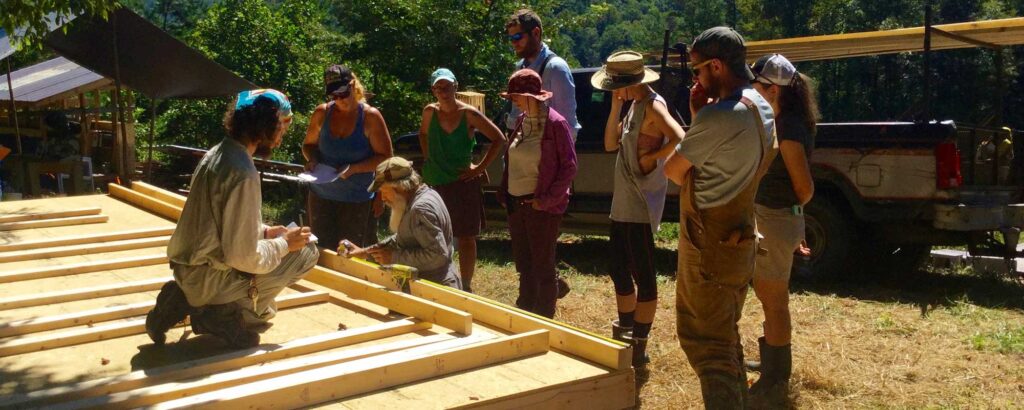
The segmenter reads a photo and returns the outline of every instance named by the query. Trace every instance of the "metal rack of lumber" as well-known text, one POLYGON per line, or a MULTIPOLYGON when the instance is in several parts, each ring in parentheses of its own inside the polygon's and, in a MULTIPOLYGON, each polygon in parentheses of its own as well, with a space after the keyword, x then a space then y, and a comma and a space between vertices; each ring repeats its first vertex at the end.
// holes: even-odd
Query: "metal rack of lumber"
POLYGON ((173 274, 167 263, 165 247, 186 198, 136 181, 130 189, 111 184, 110 194, 0 203, 0 223, 20 223, 103 214, 109 216, 105 221, 84 225, 50 225, 0 232, 0 379, 0 408, 55 406, 63 408, 208 407, 216 408, 329 406, 343 408, 409 407, 414 408, 496 408, 551 407, 626 408, 635 405, 635 385, 628 346, 484 298, 425 281, 413 280, 405 294, 393 278, 372 263, 344 258, 324 249, 319 263, 300 281, 277 296, 278 313, 259 347, 234 351, 213 336, 192 336, 187 321, 173 328, 164 347, 153 346, 144 330, 145 315, 153 306, 157 291, 173 274))

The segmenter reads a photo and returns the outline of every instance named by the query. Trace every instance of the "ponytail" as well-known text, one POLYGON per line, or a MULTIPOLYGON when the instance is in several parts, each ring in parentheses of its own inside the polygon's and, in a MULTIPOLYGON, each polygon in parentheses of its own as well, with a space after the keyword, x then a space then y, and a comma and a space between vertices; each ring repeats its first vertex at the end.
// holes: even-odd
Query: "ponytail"
POLYGON ((813 136, 816 132, 816 125, 820 118, 820 114, 814 92, 813 80, 801 73, 797 73, 790 85, 781 87, 779 106, 783 114, 787 116, 793 116, 793 119, 799 119, 811 133, 813 136))

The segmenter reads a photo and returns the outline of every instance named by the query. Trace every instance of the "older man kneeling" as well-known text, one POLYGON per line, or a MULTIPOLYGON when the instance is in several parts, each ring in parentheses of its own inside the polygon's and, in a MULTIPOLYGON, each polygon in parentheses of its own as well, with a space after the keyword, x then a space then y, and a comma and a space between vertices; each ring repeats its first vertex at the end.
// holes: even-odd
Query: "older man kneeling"
POLYGON ((411 162, 401 157, 392 157, 378 165, 371 191, 380 191, 381 198, 391 210, 389 227, 394 234, 379 243, 363 248, 353 245, 346 238, 339 247, 350 257, 361 257, 372 256, 376 262, 382 264, 400 264, 417 268, 419 277, 461 290, 461 281, 452 264, 454 251, 451 220, 444 203, 437 192, 422 182, 420 175, 413 170, 411 162))

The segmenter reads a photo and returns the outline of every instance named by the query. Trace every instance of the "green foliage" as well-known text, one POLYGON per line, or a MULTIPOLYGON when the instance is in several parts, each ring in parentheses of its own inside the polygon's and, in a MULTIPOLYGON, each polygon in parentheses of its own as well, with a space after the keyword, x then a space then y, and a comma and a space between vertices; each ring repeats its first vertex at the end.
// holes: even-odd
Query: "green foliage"
POLYGON ((1003 324, 998 330, 987 332, 977 332, 972 335, 969 340, 970 344, 977 350, 993 350, 1003 354, 1014 353, 1024 353, 1024 326, 1011 327, 1003 324))
MULTIPOLYGON (((300 146, 308 121, 307 116, 322 99, 322 71, 333 59, 331 50, 341 39, 324 28, 323 21, 326 16, 316 2, 311 0, 288 1, 275 8, 260 0, 226 0, 211 7, 186 38, 189 43, 212 59, 259 86, 281 90, 292 100, 295 119, 274 159, 292 162, 300 161, 300 146)), ((157 127, 161 142, 209 148, 223 137, 222 120, 229 98, 188 101, 170 101, 159 118, 157 127)))
POLYGON ((119 7, 118 1, 114 0, 3 0, 3 11, 0 15, 0 27, 7 33, 11 34, 12 39, 20 47, 38 47, 39 42, 50 32, 47 17, 50 13, 54 13, 54 22, 60 25, 79 15, 98 15, 106 19, 109 13, 119 7))

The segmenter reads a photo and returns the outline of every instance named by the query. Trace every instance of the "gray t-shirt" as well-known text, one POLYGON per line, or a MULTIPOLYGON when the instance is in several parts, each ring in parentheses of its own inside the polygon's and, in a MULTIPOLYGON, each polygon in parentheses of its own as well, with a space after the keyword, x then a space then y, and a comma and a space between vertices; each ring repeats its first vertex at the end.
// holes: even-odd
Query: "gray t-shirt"
POLYGON ((761 134, 765 137, 764 143, 770 145, 773 139, 774 113, 769 103, 755 90, 749 86, 743 86, 742 95, 752 101, 758 108, 763 124, 756 124, 755 119, 744 104, 736 98, 725 99, 701 109, 697 114, 684 138, 676 148, 677 152, 692 163, 697 174, 694 183, 697 208, 704 209, 724 205, 738 195, 754 177, 762 156, 761 134), (764 126, 763 134, 757 130, 757 126, 764 126))

